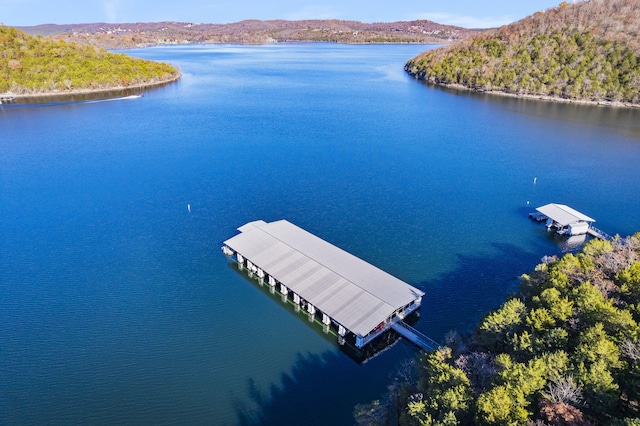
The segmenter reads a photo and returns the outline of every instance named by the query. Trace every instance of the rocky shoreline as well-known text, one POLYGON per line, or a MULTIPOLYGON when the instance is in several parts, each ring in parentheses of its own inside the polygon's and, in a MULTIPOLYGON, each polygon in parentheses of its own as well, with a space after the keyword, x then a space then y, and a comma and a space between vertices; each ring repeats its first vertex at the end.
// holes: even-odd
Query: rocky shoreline
POLYGON ((75 96, 92 95, 98 95, 102 93, 138 91, 138 90, 149 89, 166 85, 176 82, 183 76, 179 73, 165 80, 130 85, 126 86, 116 86, 94 89, 87 88, 64 90, 45 91, 34 93, 5 93, 15 99, 15 101, 22 101, 28 103, 33 102, 37 102, 45 98, 50 99, 57 99, 75 96))
POLYGON ((419 77, 415 74, 408 71, 408 73, 418 80, 430 85, 453 89, 486 94, 523 99, 540 100, 554 102, 598 106, 603 106, 623 108, 640 108, 640 104, 629 103, 625 102, 601 100, 575 99, 556 96, 537 94, 521 94, 495 90, 491 90, 479 89, 455 83, 438 83, 419 77))

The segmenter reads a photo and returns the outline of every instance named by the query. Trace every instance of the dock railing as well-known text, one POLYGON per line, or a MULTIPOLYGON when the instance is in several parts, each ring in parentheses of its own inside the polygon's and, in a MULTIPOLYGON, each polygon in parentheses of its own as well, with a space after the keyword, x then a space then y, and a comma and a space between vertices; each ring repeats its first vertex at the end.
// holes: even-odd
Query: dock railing
POLYGON ((613 239, 610 235, 592 225, 591 224, 588 230, 588 233, 594 237, 604 240, 608 241, 613 239))
POLYGON ((434 351, 438 349, 441 345, 412 327, 402 321, 396 321, 390 327, 403 337, 422 349, 426 351, 434 351))

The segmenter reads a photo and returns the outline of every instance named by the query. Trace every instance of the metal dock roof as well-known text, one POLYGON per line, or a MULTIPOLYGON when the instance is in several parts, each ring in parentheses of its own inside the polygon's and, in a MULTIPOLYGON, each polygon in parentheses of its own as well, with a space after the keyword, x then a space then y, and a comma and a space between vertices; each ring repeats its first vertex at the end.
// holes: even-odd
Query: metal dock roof
POLYGON ((536 210, 559 224, 559 225, 564 226, 578 222, 595 222, 595 220, 577 211, 572 208, 562 204, 554 204, 552 203, 536 208, 536 210))
POLYGON ((261 220, 248 223, 238 229, 241 233, 223 243, 240 254, 333 319, 357 335, 365 336, 399 309, 422 297, 424 292, 400 280, 359 258, 284 220, 267 223, 261 220))

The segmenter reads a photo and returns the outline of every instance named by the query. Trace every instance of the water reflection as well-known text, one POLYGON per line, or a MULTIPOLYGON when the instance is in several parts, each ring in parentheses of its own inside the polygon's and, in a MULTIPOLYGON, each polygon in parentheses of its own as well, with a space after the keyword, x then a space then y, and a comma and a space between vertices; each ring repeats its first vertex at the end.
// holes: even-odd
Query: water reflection
MULTIPOLYGON (((355 337, 349 333, 344 338, 338 335, 337 331, 333 325, 329 326, 325 325, 316 317, 301 309, 299 305, 295 304, 283 294, 277 291, 274 287, 267 284, 261 279, 233 261, 229 261, 229 267, 248 281, 257 289, 272 299, 275 303, 288 311, 292 316, 305 323, 318 335, 330 343, 356 363, 362 364, 372 359, 388 349, 400 340, 400 335, 391 329, 376 338, 363 348, 357 348, 355 344, 355 337)), ((419 309, 405 318, 405 322, 412 326, 416 324, 420 316, 419 309)))
POLYGON ((59 94, 18 97, 10 103, 0 104, 0 110, 8 110, 20 108, 28 108, 77 104, 81 104, 122 100, 135 99, 144 96, 144 92, 168 85, 173 83, 171 82, 147 88, 130 88, 114 90, 107 90, 95 92, 71 93, 63 93, 59 94))
POLYGON ((470 98, 485 102, 488 102, 505 110, 529 116, 535 116, 567 123, 575 123, 606 128, 610 131, 614 131, 624 136, 640 140, 640 108, 634 107, 619 107, 604 105, 583 104, 577 103, 513 97, 483 92, 476 92, 468 90, 438 86, 425 82, 420 82, 433 90, 443 91, 457 96, 470 98))

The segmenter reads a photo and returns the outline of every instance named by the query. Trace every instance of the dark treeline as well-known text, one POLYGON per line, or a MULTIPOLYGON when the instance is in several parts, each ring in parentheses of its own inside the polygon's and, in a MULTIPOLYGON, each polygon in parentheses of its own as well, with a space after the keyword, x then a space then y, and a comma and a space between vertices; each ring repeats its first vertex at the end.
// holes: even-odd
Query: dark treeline
POLYGON ((580 254, 544 258, 532 273, 522 276, 519 292, 483 319, 472 336, 464 339, 454 333, 447 335, 447 345, 432 353, 424 354, 400 368, 384 399, 356 407, 355 416, 360 425, 448 425, 465 424, 488 425, 639 425, 640 379, 640 232, 634 236, 607 241, 591 240, 580 254))
POLYGON ((536 95, 578 100, 619 102, 640 105, 640 3, 636 0, 591 0, 571 4, 564 2, 559 6, 498 29, 479 33, 453 45, 421 54, 407 63, 406 70, 416 77, 437 84, 455 84, 478 90, 498 91, 521 95, 536 95))

